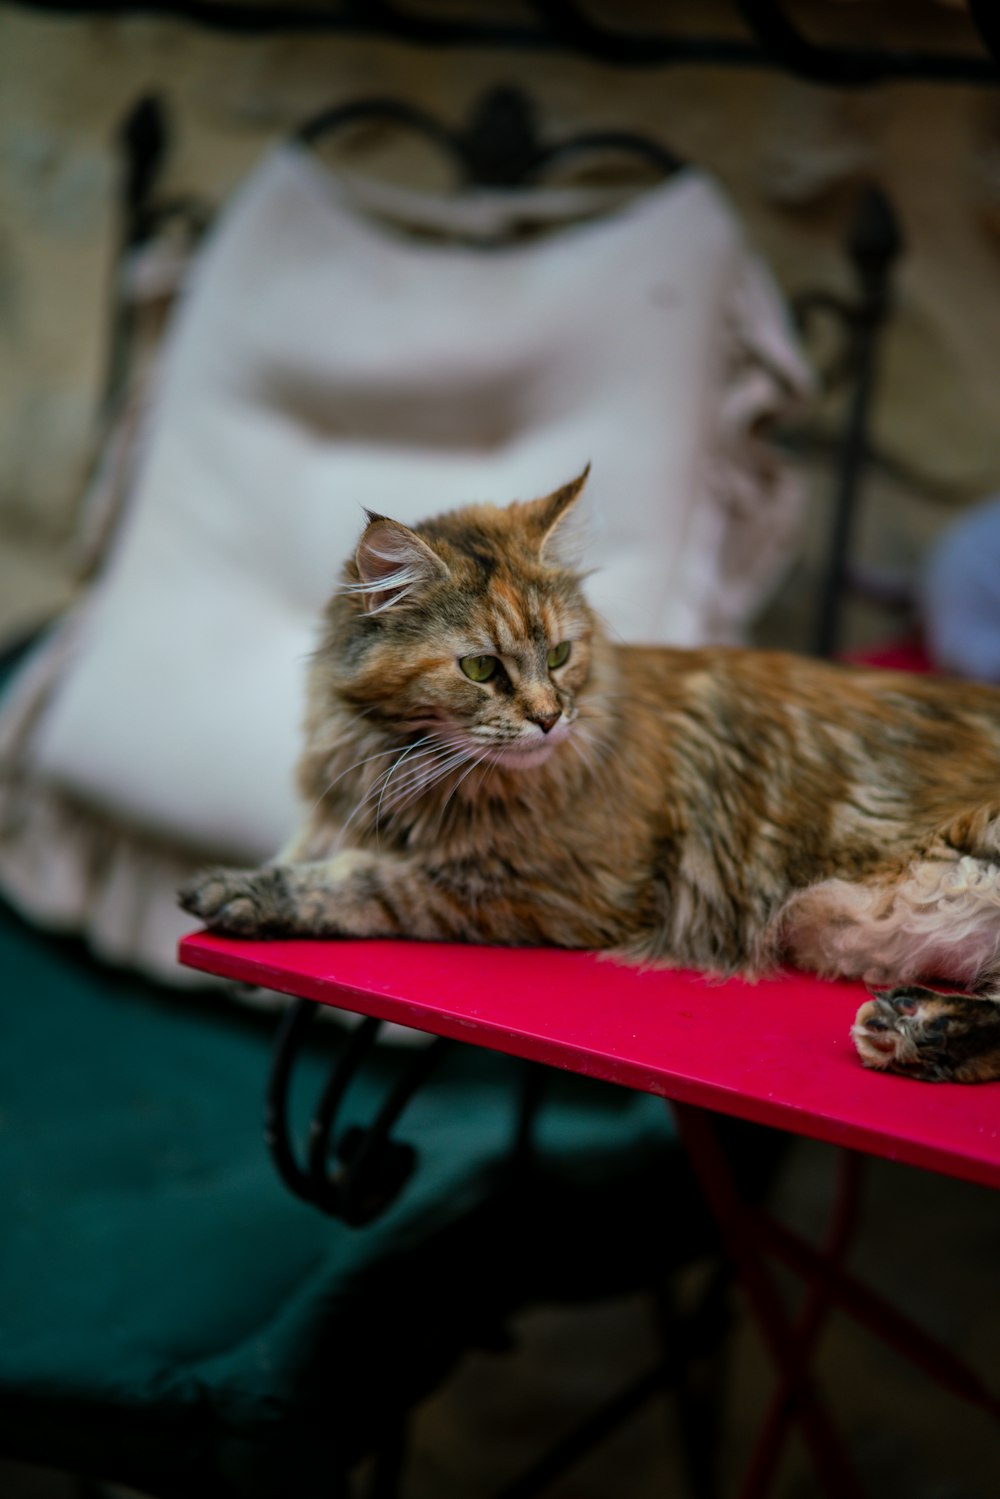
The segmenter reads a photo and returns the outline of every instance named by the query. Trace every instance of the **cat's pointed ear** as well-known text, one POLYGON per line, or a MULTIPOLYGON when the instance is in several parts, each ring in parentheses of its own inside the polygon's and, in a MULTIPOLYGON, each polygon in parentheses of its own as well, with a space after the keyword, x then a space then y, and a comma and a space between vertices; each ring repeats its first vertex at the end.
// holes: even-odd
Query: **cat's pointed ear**
POLYGON ((590 462, 574 480, 545 496, 525 506, 525 516, 537 540, 539 551, 543 553, 570 554, 576 549, 571 539, 563 546, 565 523, 576 504, 586 484, 591 468, 590 462), (558 548, 554 543, 557 531, 560 535, 558 548))
POLYGON ((357 547, 355 558, 359 581, 347 590, 360 594, 369 613, 381 612, 417 593, 433 581, 448 576, 447 565, 414 531, 402 524, 385 517, 366 511, 368 523, 357 547))

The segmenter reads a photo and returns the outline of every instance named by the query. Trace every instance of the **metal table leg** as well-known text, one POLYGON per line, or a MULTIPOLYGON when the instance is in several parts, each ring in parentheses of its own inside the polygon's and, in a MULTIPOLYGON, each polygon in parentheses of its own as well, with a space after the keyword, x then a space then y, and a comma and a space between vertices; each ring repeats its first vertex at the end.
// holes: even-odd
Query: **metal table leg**
POLYGON ((845 1312, 925 1372, 950 1393, 1000 1419, 1000 1401, 970 1366, 844 1268, 843 1261, 856 1220, 861 1157, 844 1152, 840 1193, 826 1247, 820 1250, 761 1209, 743 1200, 718 1137, 711 1112, 691 1106, 671 1104, 680 1135, 762 1336, 777 1366, 780 1383, 764 1423, 741 1490, 741 1499, 763 1499, 769 1490, 789 1423, 799 1422, 816 1468, 821 1491, 833 1499, 853 1499, 863 1490, 808 1367, 825 1318, 833 1307, 845 1312), (764 1258, 770 1256, 807 1281, 810 1294, 797 1324, 793 1326, 764 1258))
MULTIPOLYGON (((862 1499, 863 1490, 845 1446, 832 1421, 821 1393, 807 1366, 809 1325, 793 1326, 764 1258, 756 1216, 743 1200, 717 1136, 711 1114, 694 1106, 673 1104, 672 1108, 682 1141, 763 1338, 778 1371, 788 1408, 801 1428, 816 1469, 819 1491, 830 1499, 862 1499)), ((757 1459, 752 1466, 743 1493, 764 1494, 774 1460, 765 1453, 758 1472, 757 1459)), ((764 1436, 770 1445, 777 1438, 765 1428, 764 1436)), ((810 1322, 820 1314, 818 1303, 810 1322)))

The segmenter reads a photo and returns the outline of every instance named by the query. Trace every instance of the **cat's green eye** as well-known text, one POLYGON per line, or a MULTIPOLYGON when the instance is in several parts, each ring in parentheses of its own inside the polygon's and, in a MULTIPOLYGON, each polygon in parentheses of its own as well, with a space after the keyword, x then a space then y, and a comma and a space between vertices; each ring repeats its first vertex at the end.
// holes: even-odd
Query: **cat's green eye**
POLYGON ((464 674, 474 682, 484 682, 488 680, 494 675, 497 664, 496 657, 489 655, 478 655, 461 658, 459 664, 464 674))
POLYGON ((547 662, 549 669, 556 669, 565 664, 569 657, 571 649, 570 641, 564 641, 553 647, 548 653, 547 662))

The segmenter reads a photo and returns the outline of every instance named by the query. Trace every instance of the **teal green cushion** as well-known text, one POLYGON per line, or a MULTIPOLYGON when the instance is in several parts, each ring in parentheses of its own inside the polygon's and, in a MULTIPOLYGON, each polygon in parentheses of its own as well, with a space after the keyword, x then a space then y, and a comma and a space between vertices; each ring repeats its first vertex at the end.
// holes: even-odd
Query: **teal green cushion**
MULTIPOLYGON (((523 1068, 511 1059, 457 1045, 408 1106, 397 1132, 420 1153, 416 1172, 389 1213, 365 1229, 351 1230, 295 1199, 278 1179, 264 1147, 260 1120, 276 1022, 214 996, 185 997, 100 966, 76 943, 39 933, 0 905, 0 1451, 10 1456, 133 1483, 161 1499, 260 1499, 330 1497, 335 1478, 381 1441, 397 1416, 441 1380, 460 1354, 517 1308, 540 1298, 576 1300, 643 1286, 715 1241, 661 1100, 547 1071, 532 1157, 514 1174, 509 1168, 523 1068)), ((349 1094, 347 1116, 365 1122, 410 1054, 382 1047, 349 1094)), ((330 1025, 304 1059, 295 1107, 300 1132, 343 1035, 330 1025)), ((770 1142, 745 1129, 739 1140, 748 1190, 757 1191, 775 1160, 770 1142)))
MULTIPOLYGON (((293 1198, 277 1178, 265 1151, 259 1122, 275 1022, 214 997, 191 999, 107 970, 72 943, 40 934, 0 908, 0 1203, 0 1448, 12 1456, 112 1476, 164 1496, 310 1494, 378 1441, 392 1414, 432 1387, 474 1337, 513 1307, 537 1297, 594 1295, 650 1281, 667 1260, 704 1242, 705 1230, 660 1100, 555 1074, 539 1123, 540 1151, 534 1171, 515 1183, 503 1168, 515 1128, 520 1063, 458 1046, 408 1107, 397 1132, 420 1152, 417 1170, 391 1211, 364 1230, 349 1229, 293 1198)), ((408 1054, 382 1047, 346 1112, 362 1121, 408 1054)), ((318 1090, 335 1044, 333 1027, 307 1058, 299 1115, 318 1090)))

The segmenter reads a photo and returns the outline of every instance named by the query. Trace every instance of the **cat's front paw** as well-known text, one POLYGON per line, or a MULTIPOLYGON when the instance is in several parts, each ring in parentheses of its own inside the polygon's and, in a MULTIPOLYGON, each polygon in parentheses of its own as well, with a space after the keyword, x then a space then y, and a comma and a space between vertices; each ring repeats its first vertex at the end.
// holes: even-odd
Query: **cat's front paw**
POLYGON ((987 1035, 987 1030, 1000 1031, 1000 1010, 989 1001, 960 994, 946 994, 916 986, 905 986, 882 993, 871 991, 874 998, 860 1007, 851 1034, 864 1065, 928 1081, 981 1081, 996 1077, 1000 1054, 994 1048, 998 1035, 987 1035))
POLYGON ((213 869, 201 873, 180 889, 178 896, 181 907, 201 920, 213 930, 228 935, 247 937, 274 936, 289 928, 288 893, 278 870, 272 869, 251 871, 213 869))

